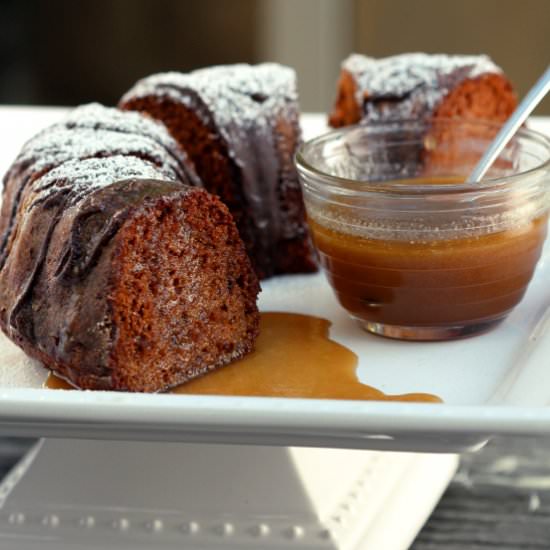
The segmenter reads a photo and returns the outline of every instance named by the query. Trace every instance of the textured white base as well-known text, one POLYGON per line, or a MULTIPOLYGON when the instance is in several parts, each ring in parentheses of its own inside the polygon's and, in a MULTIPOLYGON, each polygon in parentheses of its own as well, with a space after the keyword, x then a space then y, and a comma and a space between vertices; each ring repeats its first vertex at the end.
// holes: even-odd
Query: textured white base
POLYGON ((437 502, 456 468, 457 456, 327 449, 63 440, 42 440, 14 469, 0 487, 0 547, 12 550, 77 548, 84 549, 160 548, 165 549, 282 549, 295 548, 356 550, 363 549, 406 550, 437 502))

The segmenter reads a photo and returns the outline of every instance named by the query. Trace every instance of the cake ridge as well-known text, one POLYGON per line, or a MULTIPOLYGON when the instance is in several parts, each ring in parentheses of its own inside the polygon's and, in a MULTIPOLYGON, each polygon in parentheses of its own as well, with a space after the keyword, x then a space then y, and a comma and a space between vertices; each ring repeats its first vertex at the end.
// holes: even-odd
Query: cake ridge
POLYGON ((68 161, 35 180, 32 191, 35 196, 27 208, 31 210, 39 203, 49 200, 51 195, 69 185, 71 190, 68 206, 74 206, 89 194, 97 189, 108 186, 114 181, 134 178, 147 179, 159 179, 177 182, 176 174, 168 167, 158 167, 148 160, 142 159, 137 156, 119 154, 102 158, 93 157, 68 161))
POLYGON ((192 184, 199 187, 203 184, 196 174, 192 162, 167 131, 164 125, 150 117, 142 116, 138 113, 126 113, 116 108, 106 107, 98 103, 89 103, 72 110, 60 124, 69 129, 73 128, 99 130, 136 135, 160 145, 166 152, 170 156, 179 164, 180 170, 184 176, 192 184))

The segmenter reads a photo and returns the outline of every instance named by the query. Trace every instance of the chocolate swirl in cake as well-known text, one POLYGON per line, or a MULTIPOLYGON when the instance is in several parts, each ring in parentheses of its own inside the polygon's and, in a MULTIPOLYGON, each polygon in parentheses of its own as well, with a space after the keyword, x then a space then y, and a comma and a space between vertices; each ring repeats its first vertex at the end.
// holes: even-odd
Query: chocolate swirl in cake
MULTIPOLYGON (((159 169, 147 161, 118 155, 101 159, 72 160, 58 166, 39 179, 35 180, 26 195, 24 209, 19 218, 20 226, 11 248, 15 249, 13 261, 8 263, 0 273, 0 280, 5 277, 9 282, 0 293, 2 306, 0 316, 7 326, 11 338, 17 341, 23 338, 34 342, 32 303, 30 303, 34 286, 49 250, 51 237, 62 216, 72 217, 74 225, 71 226, 62 257, 55 260, 57 277, 67 270, 61 270, 58 264, 76 265, 74 258, 96 258, 108 240, 106 236, 112 236, 116 217, 103 215, 104 208, 96 207, 94 212, 96 220, 94 235, 90 235, 88 240, 74 238, 81 226, 77 220, 91 216, 91 212, 81 206, 87 196, 120 180, 135 178, 164 179, 173 180, 175 174, 165 166, 159 169), (26 243, 22 251, 19 242, 26 243), (11 304, 7 309, 3 304, 11 304)), ((79 267, 80 276, 86 276, 92 263, 88 261, 79 267)))

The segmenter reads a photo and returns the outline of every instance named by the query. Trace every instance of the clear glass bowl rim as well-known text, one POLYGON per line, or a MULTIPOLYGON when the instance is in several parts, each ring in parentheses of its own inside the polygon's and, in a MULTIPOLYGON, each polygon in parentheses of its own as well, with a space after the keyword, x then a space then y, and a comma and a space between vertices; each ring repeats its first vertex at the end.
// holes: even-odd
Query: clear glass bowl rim
POLYGON ((410 180, 406 183, 400 184, 395 179, 390 183, 378 180, 363 181, 336 176, 320 170, 305 159, 307 149, 341 138, 355 131, 387 126, 405 126, 411 124, 427 124, 431 121, 438 123, 451 124, 464 123, 499 129, 503 124, 484 120, 463 118, 429 118, 390 119, 382 121, 374 121, 352 125, 330 131, 304 142, 299 148, 295 156, 295 162, 299 172, 306 174, 326 186, 328 192, 331 187, 340 191, 347 190, 354 193, 375 193, 410 196, 443 194, 488 192, 492 190, 501 192, 509 187, 517 188, 521 181, 530 181, 525 177, 539 173, 550 172, 550 138, 543 134, 534 130, 523 127, 518 130, 515 135, 539 144, 546 149, 547 159, 540 164, 527 170, 503 177, 484 179, 476 185, 465 183, 452 184, 446 183, 440 185, 432 183, 423 185, 411 185, 410 180))

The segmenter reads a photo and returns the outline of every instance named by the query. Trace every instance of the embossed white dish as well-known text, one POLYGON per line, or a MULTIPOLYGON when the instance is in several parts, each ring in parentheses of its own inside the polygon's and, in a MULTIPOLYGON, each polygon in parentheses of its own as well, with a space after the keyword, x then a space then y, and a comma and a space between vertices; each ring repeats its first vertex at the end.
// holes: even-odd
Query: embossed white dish
MULTIPOLYGON (((347 447, 398 450, 455 452, 478 447, 492 434, 550 433, 550 300, 550 247, 548 243, 534 278, 524 299, 505 322, 489 333, 461 341, 437 343, 418 343, 391 341, 362 332, 338 305, 321 275, 280 277, 264 283, 260 301, 260 309, 309 313, 332 320, 331 337, 356 351, 360 359, 358 374, 361 380, 387 393, 428 392, 440 396, 445 404, 429 404, 165 395, 144 395, 103 392, 71 392, 41 388, 46 373, 3 337, 0 341, 0 433, 18 435, 204 442, 221 443, 347 447)), ((56 120, 64 111, 55 109, 0 107, 0 173, 8 167, 23 141, 42 127, 56 120)), ((306 136, 310 137, 325 130, 324 116, 306 114, 302 119, 306 136)), ((531 127, 550 134, 550 118, 531 121, 531 127)))

